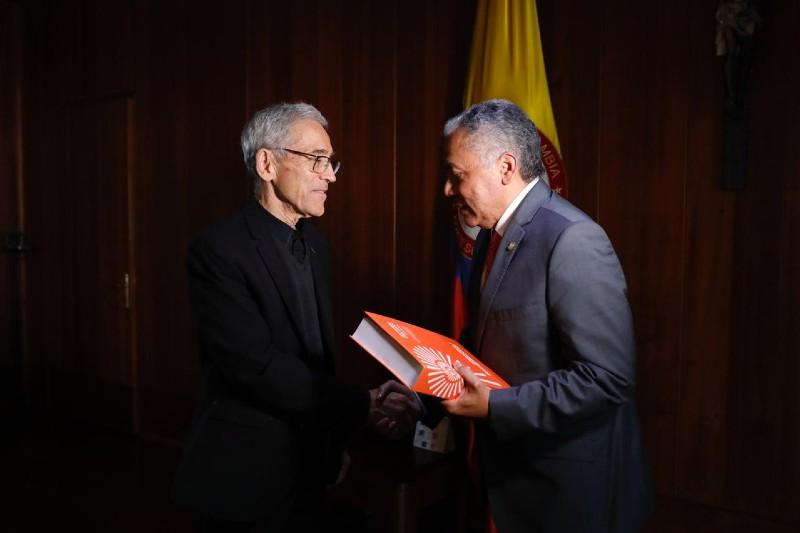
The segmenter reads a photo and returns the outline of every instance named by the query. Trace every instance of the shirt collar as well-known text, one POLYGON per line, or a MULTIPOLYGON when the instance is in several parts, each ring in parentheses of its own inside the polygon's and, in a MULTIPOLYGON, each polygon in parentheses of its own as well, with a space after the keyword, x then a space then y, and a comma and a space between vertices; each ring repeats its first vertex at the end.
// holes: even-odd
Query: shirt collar
POLYGON ((291 247, 292 239, 304 235, 302 231, 304 220, 299 219, 295 229, 290 226, 276 217, 260 204, 260 202, 256 202, 259 206, 265 215, 263 219, 265 229, 281 243, 288 247, 291 247))
POLYGON ((503 235, 514 213, 519 205, 527 195, 538 182, 540 178, 537 177, 529 183, 527 185, 515 198, 508 206, 499 219, 494 228, 494 230, 501 236, 503 235))

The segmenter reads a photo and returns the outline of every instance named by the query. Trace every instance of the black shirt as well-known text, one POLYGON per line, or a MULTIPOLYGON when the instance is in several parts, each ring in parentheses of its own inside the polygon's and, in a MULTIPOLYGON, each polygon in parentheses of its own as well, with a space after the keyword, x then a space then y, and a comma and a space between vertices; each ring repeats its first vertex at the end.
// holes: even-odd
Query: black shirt
POLYGON ((269 231, 276 245, 278 252, 287 268, 294 291, 298 298, 301 315, 300 334, 305 340, 312 358, 320 361, 324 361, 324 350, 318 312, 316 293, 311 265, 311 255, 316 252, 305 241, 303 234, 304 219, 299 220, 295 229, 283 222, 262 207, 269 231))

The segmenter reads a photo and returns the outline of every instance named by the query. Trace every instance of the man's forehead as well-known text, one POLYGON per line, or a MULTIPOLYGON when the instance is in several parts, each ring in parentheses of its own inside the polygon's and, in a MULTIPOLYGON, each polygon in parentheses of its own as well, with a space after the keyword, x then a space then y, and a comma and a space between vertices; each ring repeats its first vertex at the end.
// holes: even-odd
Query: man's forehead
POLYGON ((313 120, 307 119, 301 119, 293 123, 290 129, 293 142, 297 144, 303 144, 302 148, 310 153, 321 154, 327 154, 332 152, 330 139, 328 134, 321 124, 313 120))
POLYGON ((471 143, 464 142, 466 140, 458 131, 450 137, 446 145, 445 155, 445 159, 448 165, 452 167, 461 167, 468 164, 471 160, 475 158, 474 149, 471 143))

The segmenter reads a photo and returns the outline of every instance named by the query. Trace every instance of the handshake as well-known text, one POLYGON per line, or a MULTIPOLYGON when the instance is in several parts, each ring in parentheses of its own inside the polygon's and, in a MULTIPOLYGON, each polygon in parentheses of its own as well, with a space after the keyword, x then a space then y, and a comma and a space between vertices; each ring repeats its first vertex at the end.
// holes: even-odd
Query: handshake
POLYGON ((399 439, 410 432, 417 421, 424 413, 424 407, 417 394, 395 380, 389 380, 379 387, 369 391, 370 397, 370 403, 368 421, 368 425, 385 437, 392 439, 399 439))

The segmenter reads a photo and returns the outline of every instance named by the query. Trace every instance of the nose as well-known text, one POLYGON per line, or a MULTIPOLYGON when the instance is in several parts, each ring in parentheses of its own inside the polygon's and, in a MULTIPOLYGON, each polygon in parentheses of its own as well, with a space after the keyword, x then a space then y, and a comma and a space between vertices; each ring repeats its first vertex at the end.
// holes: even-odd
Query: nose
POLYGON ((336 182, 336 175, 333 170, 333 167, 329 165, 327 169, 321 175, 320 173, 320 177, 330 183, 332 183, 336 182))
POLYGON ((448 177, 445 181, 444 188, 444 195, 447 197, 452 197, 454 193, 452 184, 449 178, 448 177))

